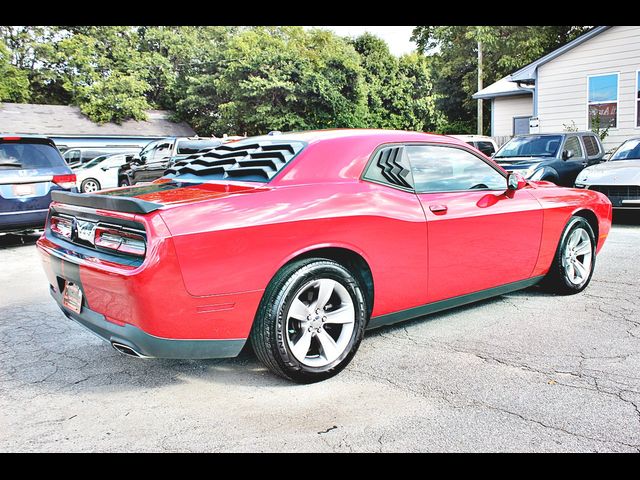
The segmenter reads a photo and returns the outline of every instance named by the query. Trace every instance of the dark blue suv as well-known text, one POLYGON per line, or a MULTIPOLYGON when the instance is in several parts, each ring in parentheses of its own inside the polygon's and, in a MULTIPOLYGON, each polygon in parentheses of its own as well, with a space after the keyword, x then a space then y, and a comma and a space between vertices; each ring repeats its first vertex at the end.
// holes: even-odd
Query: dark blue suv
POLYGON ((66 163, 52 140, 46 137, 31 136, 0 135, 0 232, 19 231, 43 228, 45 224, 47 213, 51 199, 51 191, 56 190, 77 191, 75 175, 66 163))
POLYGON ((576 178, 580 171, 586 167, 600 163, 604 155, 604 149, 599 137, 591 131, 583 132, 568 132, 520 135, 513 138, 500 148, 492 157, 495 161, 509 172, 516 171, 529 180, 539 180, 550 181, 560 186, 573 187, 576 178))

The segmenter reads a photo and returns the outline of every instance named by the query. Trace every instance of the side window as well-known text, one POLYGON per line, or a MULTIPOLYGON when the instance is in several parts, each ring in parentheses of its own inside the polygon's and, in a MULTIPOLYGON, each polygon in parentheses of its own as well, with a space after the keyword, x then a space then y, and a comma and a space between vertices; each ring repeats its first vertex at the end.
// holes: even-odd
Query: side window
POLYGON ((397 145, 382 148, 376 152, 365 173, 364 178, 377 182, 406 189, 411 189, 413 184, 410 167, 406 152, 406 148, 402 146, 397 145))
POLYGON ((490 142, 483 141, 479 141, 478 143, 477 141, 477 149, 481 151, 484 155, 490 156, 494 154, 495 153, 495 149, 492 143, 490 142))
POLYGON ((583 136, 583 142, 585 146, 586 153, 588 157, 592 157, 599 154, 599 146, 597 141, 595 137, 591 135, 583 136))
POLYGON ((171 149, 172 143, 161 143, 156 149, 153 156, 153 162, 161 162, 169 158, 171 153, 171 149))
POLYGON ((459 191, 476 189, 481 190, 506 190, 506 181, 503 175, 483 160, 467 151, 457 148, 442 146, 433 146, 421 145, 419 146, 407 146, 406 150, 411 166, 416 192, 421 193, 436 192, 459 191))
POLYGON ((584 158, 583 152, 578 137, 572 136, 567 139, 564 146, 564 150, 572 150, 574 155, 570 160, 576 160, 584 158))
POLYGON ((68 163, 76 162, 80 160, 80 152, 81 151, 73 149, 75 150, 68 150, 65 154, 64 156, 68 163))

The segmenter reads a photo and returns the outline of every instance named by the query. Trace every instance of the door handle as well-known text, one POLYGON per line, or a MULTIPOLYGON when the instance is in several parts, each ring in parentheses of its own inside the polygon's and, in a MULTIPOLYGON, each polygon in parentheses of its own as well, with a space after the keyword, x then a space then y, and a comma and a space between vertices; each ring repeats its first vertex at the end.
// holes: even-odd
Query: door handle
POLYGON ((429 206, 430 211, 431 211, 438 214, 446 213, 447 209, 447 206, 442 204, 433 204, 429 206))

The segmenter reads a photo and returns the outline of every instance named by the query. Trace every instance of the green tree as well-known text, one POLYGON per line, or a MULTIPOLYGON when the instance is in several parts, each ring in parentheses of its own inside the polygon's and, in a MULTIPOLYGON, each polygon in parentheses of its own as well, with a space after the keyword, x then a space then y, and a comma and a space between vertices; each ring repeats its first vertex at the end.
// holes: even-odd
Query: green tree
POLYGON ((319 30, 306 31, 300 27, 255 27, 242 30, 229 38, 218 62, 211 64, 205 73, 193 75, 189 80, 186 96, 177 102, 177 109, 181 118, 189 118, 200 132, 221 134, 229 132, 254 134, 265 133, 271 130, 298 130, 314 128, 353 127, 365 126, 365 89, 359 55, 344 40, 327 31, 319 30))
POLYGON ((477 90, 477 44, 480 39, 483 45, 483 80, 485 85, 492 83, 548 53, 585 32, 590 27, 580 26, 419 26, 414 29, 412 39, 418 44, 418 49, 429 57, 434 88, 439 94, 435 104, 439 114, 438 130, 444 133, 466 133, 475 130, 476 114, 476 105, 471 96, 477 90))
POLYGON ((16 67, 11 64, 10 52, 2 40, 0 40, 0 101, 19 102, 17 103, 29 101, 30 96, 29 81, 27 72, 16 67))

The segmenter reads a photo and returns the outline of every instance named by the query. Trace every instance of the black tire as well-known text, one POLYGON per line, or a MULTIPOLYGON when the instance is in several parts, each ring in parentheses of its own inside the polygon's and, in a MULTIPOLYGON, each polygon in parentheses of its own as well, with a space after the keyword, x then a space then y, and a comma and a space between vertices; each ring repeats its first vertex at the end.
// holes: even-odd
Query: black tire
POLYGON ((127 177, 121 177, 119 180, 119 187, 129 186, 131 185, 127 177))
POLYGON ((101 186, 99 181, 93 178, 88 178, 84 180, 83 180, 81 184, 81 192, 84 193, 89 193, 91 192, 86 192, 86 186, 91 182, 95 183, 97 187, 96 191, 97 190, 101 190, 101 186))
POLYGON ((572 216, 565 227, 563 231, 549 271, 544 279, 542 283, 543 288, 554 293, 565 295, 569 295, 578 293, 582 291, 587 287, 591 280, 595 266, 596 260, 596 242, 595 235, 591 226, 585 218, 578 216, 572 216), (569 278, 568 268, 563 261, 563 257, 570 237, 577 229, 583 229, 587 233, 591 246, 591 259, 590 268, 587 278, 578 284, 572 282, 569 278))
POLYGON ((363 337, 367 319, 367 307, 362 288, 348 269, 333 260, 318 258, 308 258, 292 262, 278 271, 266 289, 260 304, 250 335, 250 342, 259 360, 275 374, 298 383, 311 383, 325 380, 339 373, 351 360, 355 354, 363 337), (321 279, 331 279, 345 287, 353 303, 355 315, 353 332, 347 346, 336 360, 323 367, 312 367, 298 361, 292 353, 287 340, 287 315, 290 306, 303 287, 311 281, 321 279))

